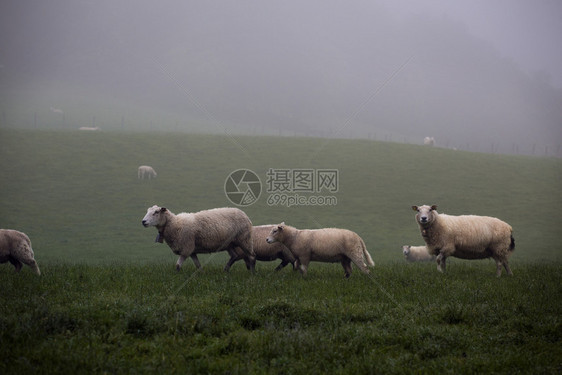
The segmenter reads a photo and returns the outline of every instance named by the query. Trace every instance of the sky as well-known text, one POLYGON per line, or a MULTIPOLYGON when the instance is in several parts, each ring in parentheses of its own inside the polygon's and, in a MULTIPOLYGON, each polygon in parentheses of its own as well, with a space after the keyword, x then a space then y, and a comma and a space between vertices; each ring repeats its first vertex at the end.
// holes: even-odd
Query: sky
POLYGON ((465 24, 470 33, 492 43, 505 57, 513 59, 523 70, 530 74, 534 74, 541 71, 549 74, 552 85, 558 88, 562 88, 562 49, 560 45, 560 37, 562 33, 562 2, 558 0, 429 0, 422 1, 401 0, 385 1, 385 5, 391 9, 393 13, 401 17, 408 17, 414 14, 426 14, 453 18, 465 24))
POLYGON ((0 3, 0 104, 3 119, 30 123, 30 112, 39 114, 41 124, 60 122, 60 115, 48 109, 60 109, 68 126, 91 125, 93 116, 101 127, 114 127, 124 122, 156 128, 165 122, 212 124, 210 131, 260 129, 271 133, 406 140, 434 136, 438 145, 455 147, 479 144, 483 150, 495 149, 494 143, 513 149, 515 143, 551 143, 554 148, 562 141, 562 49, 558 40, 562 32, 562 0, 423 0, 320 0, 269 2, 254 0, 188 1, 90 0, 8 0, 0 3))

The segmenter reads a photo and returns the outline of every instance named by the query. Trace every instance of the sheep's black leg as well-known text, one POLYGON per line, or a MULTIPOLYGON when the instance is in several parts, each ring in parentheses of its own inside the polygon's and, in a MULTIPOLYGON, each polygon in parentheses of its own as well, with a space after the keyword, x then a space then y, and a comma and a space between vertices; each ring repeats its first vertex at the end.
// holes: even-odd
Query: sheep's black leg
MULTIPOLYGON (((203 268, 202 267, 200 263, 196 254, 193 254, 190 256, 197 269, 203 268)), ((180 260, 183 257, 182 263, 186 258, 185 256, 180 256, 180 259, 178 259, 178 264, 180 260)), ((180 262, 180 266, 181 268, 181 264, 180 262)))
POLYGON ((349 278, 351 276, 352 270, 351 263, 351 259, 347 257, 344 257, 341 262, 342 265, 345 271, 345 278, 349 278))
POLYGON ((288 261, 286 260, 282 260, 282 261, 275 269, 275 271, 279 271, 285 267, 288 263, 288 261))
POLYGON ((15 258, 10 256, 9 258, 9 262, 13 265, 14 265, 15 269, 16 272, 20 272, 21 269, 23 265, 20 261, 15 258))

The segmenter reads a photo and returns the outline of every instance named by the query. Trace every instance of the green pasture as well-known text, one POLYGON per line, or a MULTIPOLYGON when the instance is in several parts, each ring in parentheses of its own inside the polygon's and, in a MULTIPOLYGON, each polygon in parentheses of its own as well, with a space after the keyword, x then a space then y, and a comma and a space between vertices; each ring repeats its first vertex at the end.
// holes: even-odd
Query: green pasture
POLYGON ((187 134, 18 130, 0 129, 0 227, 22 230, 30 236, 42 276, 35 276, 27 266, 17 275, 10 264, 0 264, 0 374, 55 373, 361 374, 374 373, 403 374, 560 373, 562 369, 562 248, 560 244, 562 201, 562 163, 559 159, 484 154, 372 141, 187 134), (256 203, 242 208, 256 225, 283 221, 299 228, 342 227, 360 233, 377 265, 366 276, 355 269, 350 279, 344 279, 340 264, 311 263, 306 280, 288 267, 278 273, 273 271, 278 262, 258 263, 256 273, 249 273, 240 261, 228 273, 222 272, 226 254, 201 255, 202 271, 187 260, 180 273, 173 270, 176 258, 166 245, 155 243, 156 230, 140 225, 147 208, 157 203, 177 213, 231 205, 223 189, 228 175, 238 169, 251 169, 261 178, 262 194, 256 203), (493 215, 513 225, 516 248, 510 263, 515 276, 495 278, 495 265, 491 260, 472 261, 452 260, 446 274, 438 273, 432 263, 410 264, 402 260, 401 245, 422 245, 411 205, 438 204, 440 213, 493 215), (268 205, 268 170, 338 170, 338 191, 323 191, 314 195, 337 197, 335 206, 268 205), (137 167, 142 164, 152 165, 159 174, 155 180, 137 180, 137 167))
POLYGON ((375 267, 369 276, 357 273, 347 280, 335 265, 315 264, 304 281, 299 274, 288 269, 275 273, 272 264, 265 264, 255 275, 236 266, 227 275, 218 264, 210 264, 202 271, 193 272, 193 266, 177 274, 165 261, 151 264, 89 265, 45 264, 41 278, 27 271, 17 275, 7 267, 0 268, 0 372, 4 374, 53 373, 116 373, 251 374, 430 374, 519 373, 557 374, 562 368, 561 265, 529 263, 519 264, 513 277, 496 278, 491 268, 468 262, 451 267, 448 274, 438 274, 433 265, 392 263, 375 267))
MULTIPOLYGON (((251 169, 261 178, 262 193, 257 203, 243 208, 255 225, 282 222, 301 228, 340 227, 355 231, 362 237, 376 262, 401 261, 401 245, 423 245, 411 205, 438 204, 440 212, 452 214, 471 214, 495 216, 513 225, 516 249, 512 257, 514 273, 520 261, 562 261, 562 248, 559 237, 562 207, 562 161, 557 159, 472 153, 438 148, 370 141, 283 137, 264 137, 170 133, 141 133, 17 130, 0 129, 0 206, 0 227, 19 229, 30 236, 39 263, 63 263, 112 264, 116 262, 137 263, 160 261, 175 262, 166 245, 154 243, 155 229, 143 228, 140 223, 148 207, 157 204, 178 213, 232 205, 224 193, 225 179, 236 169, 251 169), (333 193, 326 191, 310 195, 335 197, 338 204, 327 206, 295 206, 267 205, 267 171, 271 170, 325 169, 338 171, 338 191, 333 193), (156 169, 158 177, 151 181, 137 179, 137 166, 147 163, 156 169)), ((224 255, 214 255, 211 260, 224 261, 224 255)))

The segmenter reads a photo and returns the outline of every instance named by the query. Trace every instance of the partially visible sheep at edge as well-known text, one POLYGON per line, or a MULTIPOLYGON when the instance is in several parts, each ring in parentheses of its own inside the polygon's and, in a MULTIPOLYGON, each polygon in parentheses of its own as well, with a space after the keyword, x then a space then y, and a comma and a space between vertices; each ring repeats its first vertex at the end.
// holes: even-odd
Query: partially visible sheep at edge
POLYGON ((435 260, 436 256, 429 254, 428 250, 426 246, 417 246, 403 245, 403 254, 406 260, 410 262, 426 262, 435 260))
POLYGON ((437 269, 443 272, 446 268, 446 258, 451 256, 463 259, 478 259, 493 258, 496 263, 496 276, 500 278, 503 265, 508 275, 513 275, 508 264, 508 259, 515 247, 511 226, 497 218, 485 216, 467 215, 455 216, 437 213, 437 205, 412 206, 413 210, 418 212, 415 217, 420 229, 422 237, 426 243, 429 253, 436 256, 437 269))
POLYGON ((225 267, 225 271, 228 271, 235 262, 243 259, 248 269, 253 269, 255 266, 255 260, 262 261, 273 261, 277 259, 281 259, 281 263, 275 268, 275 271, 279 271, 288 264, 292 264, 295 270, 295 258, 288 248, 280 242, 270 244, 265 241, 267 237, 275 225, 261 225, 259 226, 253 226, 252 233, 252 246, 256 256, 253 265, 250 260, 240 248, 236 248, 231 254, 231 257, 225 267))
POLYGON ((368 266, 373 266, 375 265, 370 255, 367 250, 364 242, 358 234, 349 230, 336 228, 328 228, 312 230, 300 230, 282 223, 273 228, 266 240, 269 243, 281 242, 288 248, 295 257, 303 277, 306 276, 308 267, 310 261, 316 261, 333 263, 337 262, 341 262, 345 272, 345 277, 349 278, 352 272, 351 261, 364 273, 368 275, 369 271, 368 266))
POLYGON ((174 253, 179 256, 175 269, 179 271, 184 261, 190 256, 198 270, 201 266, 196 254, 224 251, 232 252, 235 247, 240 247, 255 265, 255 254, 252 248, 251 236, 252 232, 252 223, 244 212, 236 208, 218 208, 192 213, 181 213, 176 215, 164 207, 154 205, 148 209, 142 221, 144 227, 154 226, 159 231, 155 241, 161 243, 165 241, 174 253))
POLYGON ((158 177, 157 176, 157 174, 153 167, 145 165, 142 165, 138 167, 138 179, 143 179, 146 177, 149 179, 158 177))
POLYGON ((34 253, 31 246, 31 242, 28 236, 24 233, 16 230, 6 229, 0 229, 0 263, 5 263, 9 261, 15 268, 16 272, 20 272, 23 263, 31 267, 37 275, 41 274, 38 266, 34 258, 34 253))

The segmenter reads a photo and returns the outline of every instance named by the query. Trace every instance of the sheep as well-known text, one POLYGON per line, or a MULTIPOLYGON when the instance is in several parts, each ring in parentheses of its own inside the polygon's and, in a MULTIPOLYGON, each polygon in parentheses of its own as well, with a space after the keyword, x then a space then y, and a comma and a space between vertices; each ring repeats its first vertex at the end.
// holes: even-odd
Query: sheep
POLYGON ((406 260, 410 262, 416 262, 433 261, 436 257, 433 255, 429 254, 428 250, 426 246, 415 246, 403 245, 403 254, 406 260))
POLYGON ((83 126, 85 127, 80 127, 79 130, 86 131, 99 131, 100 129, 100 128, 96 126, 97 127, 87 127, 83 126))
MULTIPOLYGON (((273 261, 277 259, 281 259, 281 263, 274 270, 278 271, 285 267, 290 262, 295 270, 295 263, 296 259, 287 247, 281 243, 268 244, 265 240, 275 225, 261 225, 252 227, 252 246, 256 256, 255 260, 263 261, 273 261)), ((231 257, 225 267, 225 271, 228 271, 233 264, 240 259, 244 259, 247 268, 251 269, 255 267, 255 261, 252 265, 248 258, 240 248, 236 248, 231 255, 231 257)))
POLYGON ((289 248, 295 258, 303 277, 306 277, 308 266, 310 261, 333 262, 341 262, 345 272, 345 277, 349 278, 352 272, 351 261, 365 274, 369 273, 367 265, 371 266, 375 265, 370 255, 367 250, 364 242, 358 234, 349 230, 334 228, 328 228, 313 230, 299 230, 284 223, 274 226, 266 240, 269 243, 280 242, 289 248), (365 258, 367 262, 365 265, 365 258))
POLYGON ((28 236, 24 233, 16 230, 6 229, 0 229, 0 263, 5 263, 9 261, 15 267, 15 271, 19 272, 23 266, 22 263, 31 267, 37 275, 41 274, 38 265, 34 258, 34 253, 31 246, 31 242, 28 236))
POLYGON ((231 252, 236 247, 240 247, 244 253, 248 256, 249 260, 255 264, 255 254, 252 248, 252 225, 250 220, 244 212, 236 208, 218 208, 191 213, 181 213, 176 215, 166 208, 155 205, 148 209, 142 221, 144 227, 154 226, 159 231, 155 241, 161 243, 165 241, 174 253, 179 256, 176 265, 176 270, 179 271, 184 261, 190 256, 198 270, 201 266, 196 254, 216 252, 225 250, 231 252))
POLYGON ((417 213, 415 217, 420 229, 423 238, 427 245, 429 253, 436 256, 437 269, 443 273, 446 268, 446 258, 451 256, 463 259, 478 259, 493 258, 497 264, 496 276, 500 278, 503 265, 508 275, 512 275, 508 262, 508 258, 514 250, 515 244, 511 226, 497 218, 485 216, 468 215, 456 216, 440 214, 436 211, 437 205, 411 206, 417 213))
POLYGON ((144 165, 142 165, 138 167, 138 179, 143 179, 146 177, 145 176, 149 179, 158 177, 157 176, 157 174, 155 170, 150 166, 144 165))
POLYGON ((434 137, 425 137, 424 140, 424 145, 433 146, 435 145, 435 141, 434 137))

